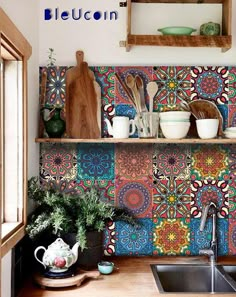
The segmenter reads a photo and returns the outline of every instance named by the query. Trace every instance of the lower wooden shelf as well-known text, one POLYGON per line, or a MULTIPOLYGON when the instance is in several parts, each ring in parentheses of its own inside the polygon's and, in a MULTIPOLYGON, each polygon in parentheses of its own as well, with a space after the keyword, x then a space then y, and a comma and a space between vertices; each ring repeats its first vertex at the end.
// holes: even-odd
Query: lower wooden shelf
POLYGON ((205 139, 195 138, 173 139, 160 138, 154 139, 153 138, 147 139, 134 138, 122 139, 110 138, 88 139, 83 139, 61 138, 37 138, 36 137, 35 142, 40 143, 141 143, 175 143, 182 144, 180 143, 192 144, 196 143, 197 144, 231 144, 236 143, 236 138, 234 139, 225 138, 205 139))

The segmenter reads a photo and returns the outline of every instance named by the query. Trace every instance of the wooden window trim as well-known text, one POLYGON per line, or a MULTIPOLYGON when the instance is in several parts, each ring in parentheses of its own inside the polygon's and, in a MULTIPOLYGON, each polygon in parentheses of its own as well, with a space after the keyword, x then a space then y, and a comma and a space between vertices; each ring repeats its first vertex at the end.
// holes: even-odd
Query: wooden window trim
MULTIPOLYGON (((3 243, 0 236, 0 260, 9 250, 13 248, 18 241, 24 236, 25 232, 25 227, 27 220, 27 185, 28 173, 27 169, 28 163, 27 164, 28 154, 28 144, 27 121, 27 61, 30 57, 32 53, 32 47, 26 39, 14 24, 3 10, 4 9, 0 8, 0 40, 3 47, 7 46, 7 43, 10 44, 15 51, 22 57, 23 75, 23 84, 22 88, 23 96, 23 173, 23 194, 24 198, 23 207, 24 211, 23 216, 23 223, 19 223, 17 227, 12 230, 16 232, 10 232, 7 238, 3 243)), ((3 156, 1 153, 0 158, 0 172, 2 176, 3 164, 3 156)), ((3 190, 2 183, 0 183, 0 192, 2 196, 3 190)), ((2 131, 0 136, 2 140, 3 138, 2 131)), ((0 113, 3 114, 3 111, 1 107, 0 113)), ((0 228, 0 234, 1 236, 1 226, 0 228)), ((0 124, 2 128, 2 123, 0 123, 0 124)), ((1 217, 1 211, 0 214, 1 217)))

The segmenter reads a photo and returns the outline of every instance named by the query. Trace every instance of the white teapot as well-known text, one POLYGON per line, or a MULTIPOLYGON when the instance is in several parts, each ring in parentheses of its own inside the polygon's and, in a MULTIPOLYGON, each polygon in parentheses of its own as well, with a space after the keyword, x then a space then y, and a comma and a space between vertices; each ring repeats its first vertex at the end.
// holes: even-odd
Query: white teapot
POLYGON ((49 271, 54 273, 58 273, 67 271, 69 267, 73 265, 77 260, 78 256, 78 252, 79 242, 75 243, 75 244, 72 249, 60 238, 57 238, 52 244, 48 246, 48 250, 44 246, 40 246, 35 249, 34 254, 35 257, 38 262, 42 264, 45 268, 49 268, 49 271), (41 249, 45 250, 44 255, 43 253, 42 262, 37 256, 37 252, 41 249))

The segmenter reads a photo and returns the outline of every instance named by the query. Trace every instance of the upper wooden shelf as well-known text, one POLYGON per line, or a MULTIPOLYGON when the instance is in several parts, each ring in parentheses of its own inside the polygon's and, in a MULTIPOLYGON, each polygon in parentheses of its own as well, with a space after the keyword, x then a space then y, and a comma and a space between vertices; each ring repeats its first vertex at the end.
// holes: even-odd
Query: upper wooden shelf
POLYGON ((166 139, 166 138, 148 139, 131 138, 125 139, 108 138, 92 139, 81 139, 61 138, 37 138, 34 140, 38 143, 128 143, 140 143, 138 144, 146 143, 162 143, 195 144, 227 144, 231 144, 236 143, 236 138, 234 139, 223 138, 209 139, 190 138, 178 139, 166 139))
POLYGON ((131 34, 127 36, 127 41, 129 45, 149 45, 179 47, 217 47, 221 48, 225 51, 231 48, 232 40, 232 36, 205 36, 201 35, 185 36, 163 35, 133 35, 131 34))
POLYGON ((231 30, 232 16, 232 0, 174 0, 176 1, 168 0, 127 0, 127 37, 125 41, 120 41, 120 46, 126 47, 126 50, 129 51, 131 46, 149 46, 147 45, 156 46, 183 47, 211 47, 222 48, 223 53, 224 52, 230 49, 232 45, 232 34, 231 30), (132 10, 132 3, 155 3, 159 4, 163 3, 168 4, 208 4, 222 4, 222 35, 218 36, 188 35, 148 35, 132 34, 131 26, 132 10))

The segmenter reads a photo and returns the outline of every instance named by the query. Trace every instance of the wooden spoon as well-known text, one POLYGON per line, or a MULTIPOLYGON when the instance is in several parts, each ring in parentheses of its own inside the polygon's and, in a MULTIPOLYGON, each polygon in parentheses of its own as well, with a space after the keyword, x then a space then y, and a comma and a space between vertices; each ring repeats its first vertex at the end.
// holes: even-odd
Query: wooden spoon
POLYGON ((142 112, 146 112, 148 111, 146 106, 145 101, 144 90, 143 81, 139 75, 136 75, 135 78, 136 85, 137 87, 138 92, 139 90, 140 96, 140 100, 141 110, 142 112))
POLYGON ((130 89, 132 93, 135 103, 137 111, 137 112, 141 112, 141 109, 140 96, 138 92, 137 87, 135 81, 135 79, 132 74, 128 74, 126 77, 126 83, 127 85, 130 89))
POLYGON ((153 112, 153 103, 154 97, 156 94, 158 90, 158 84, 157 86, 156 82, 152 81, 153 82, 149 82, 147 85, 147 92, 149 96, 149 112, 153 112))

